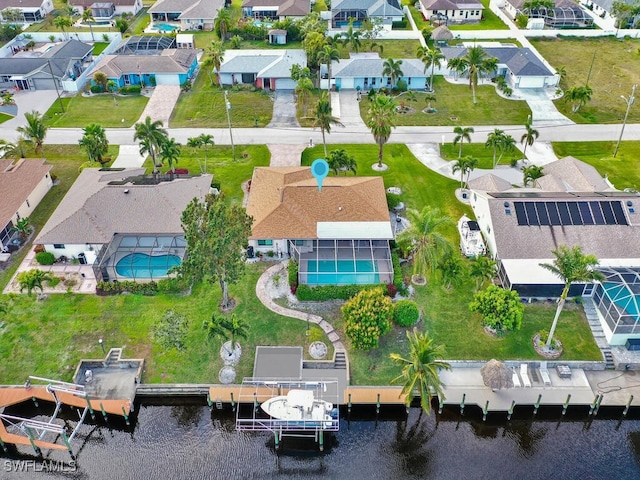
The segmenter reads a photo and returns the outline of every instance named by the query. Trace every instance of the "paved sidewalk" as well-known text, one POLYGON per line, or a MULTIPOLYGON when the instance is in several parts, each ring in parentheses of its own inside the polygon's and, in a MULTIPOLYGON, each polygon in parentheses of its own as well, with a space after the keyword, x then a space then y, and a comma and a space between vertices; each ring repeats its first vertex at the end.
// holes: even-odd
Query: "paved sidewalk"
POLYGON ((138 122, 144 122, 147 116, 151 117, 152 121, 160 120, 164 127, 168 127, 171 114, 180 95, 181 89, 179 85, 158 85, 155 88, 138 122))

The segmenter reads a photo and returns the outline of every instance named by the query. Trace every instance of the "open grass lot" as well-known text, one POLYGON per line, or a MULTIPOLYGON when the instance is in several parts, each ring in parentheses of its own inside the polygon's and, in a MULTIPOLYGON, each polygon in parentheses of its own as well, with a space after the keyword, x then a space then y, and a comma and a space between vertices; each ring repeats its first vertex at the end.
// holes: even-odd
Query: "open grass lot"
MULTIPOLYGON (((78 167, 87 160, 86 153, 77 145, 48 145, 44 145, 44 156, 53 167, 51 174, 57 177, 56 182, 29 218, 31 224, 34 228, 36 233, 39 232, 76 179, 79 174, 78 167)), ((0 272, 0 291, 5 287, 15 272, 18 266, 28 251, 28 247, 24 247, 16 254, 12 255, 11 264, 7 269, 0 272)), ((120 147, 112 144, 109 148, 108 157, 116 158, 120 147)))
MULTIPOLYGON (((374 43, 382 46, 383 50, 379 57, 384 58, 391 58, 395 59, 410 58, 416 58, 416 52, 421 43, 417 40, 383 40, 377 39, 374 43)), ((341 58, 348 58, 348 47, 340 47, 341 58)), ((360 52, 364 52, 369 51, 369 42, 364 41, 360 52)))
MULTIPOLYGON (((216 86, 211 86, 208 74, 201 70, 190 92, 181 94, 171 116, 170 124, 172 128, 186 127, 190 128, 205 127, 228 127, 223 90, 216 86)), ((258 126, 264 127, 271 121, 273 110, 273 101, 264 91, 260 90, 253 92, 246 90, 240 90, 230 89, 228 95, 228 99, 231 105, 230 115, 232 127, 254 127, 254 118, 258 118, 258 126)))
POLYGON ((49 127, 64 128, 73 127, 82 128, 91 123, 98 123, 105 128, 124 127, 130 127, 138 121, 147 103, 150 98, 140 95, 116 96, 117 106, 112 95, 107 94, 93 95, 89 97, 79 94, 73 97, 61 98, 66 112, 62 113, 59 101, 55 101, 44 116, 45 122, 49 127), (100 113, 96 117, 96 112, 100 113))
MULTIPOLYGON (((435 75, 435 92, 436 100, 432 102, 432 107, 436 109, 436 113, 423 113, 423 109, 427 108, 426 93, 416 93, 417 102, 408 101, 406 94, 400 96, 395 100, 399 104, 403 101, 415 110, 411 113, 397 115, 397 126, 411 126, 432 125, 436 126, 455 125, 525 125, 528 115, 532 113, 525 101, 506 100, 498 96, 493 85, 478 86, 477 91, 477 104, 473 104, 472 94, 468 85, 454 84, 448 82, 441 76, 435 75)), ((366 118, 369 102, 364 94, 363 99, 360 103, 360 110, 362 118, 366 118)))
MULTIPOLYGON (((589 83, 593 90, 592 100, 575 114, 571 113, 571 105, 561 99, 554 102, 560 111, 577 123, 621 123, 627 106, 619 95, 630 96, 632 84, 640 83, 640 58, 637 53, 640 46, 640 41, 631 39, 617 40, 610 37, 590 39, 584 38, 531 39, 533 45, 555 68, 566 66, 567 76, 561 85, 565 90, 575 86, 585 85, 594 54, 596 53, 589 83)), ((636 106, 632 107, 628 119, 629 123, 638 123, 640 119, 640 109, 636 106)))
MULTIPOLYGON (((468 155, 478 160, 478 164, 477 168, 482 169, 489 169, 493 168, 493 149, 485 147, 484 144, 476 143, 469 144, 464 143, 462 147, 462 158, 468 155)), ((440 146, 440 156, 447 161, 454 161, 458 159, 459 148, 459 144, 454 145, 450 142, 440 146)), ((522 159, 522 153, 518 150, 511 154, 504 154, 500 162, 501 165, 509 165, 512 159, 522 159)))
POLYGON ((573 156, 595 167, 602 175, 606 174, 615 187, 620 190, 631 188, 640 191, 640 164, 638 160, 640 156, 640 141, 628 141, 622 142, 616 158, 612 156, 617 142, 608 141, 600 142, 553 142, 554 153, 560 158, 567 156, 573 156))

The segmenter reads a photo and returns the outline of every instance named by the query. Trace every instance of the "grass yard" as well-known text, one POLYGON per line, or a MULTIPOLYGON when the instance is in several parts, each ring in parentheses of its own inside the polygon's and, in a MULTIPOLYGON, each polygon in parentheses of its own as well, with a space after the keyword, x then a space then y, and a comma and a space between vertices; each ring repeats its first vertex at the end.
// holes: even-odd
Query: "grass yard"
POLYGON ((481 21, 476 23, 458 24, 453 23, 448 26, 452 31, 459 30, 507 30, 510 28, 494 13, 493 13, 489 7, 490 0, 480 0, 484 7, 481 21))
MULTIPOLYGON (((224 127, 228 126, 223 90, 216 86, 211 86, 209 75, 201 70, 190 92, 181 94, 171 116, 170 125, 173 128, 185 127, 189 128, 208 127, 224 127)), ((254 118, 258 118, 258 127, 264 127, 271 121, 273 110, 273 101, 262 89, 254 92, 246 90, 238 90, 234 88, 228 90, 228 99, 232 107, 230 111, 232 127, 254 127, 254 118)))
MULTIPOLYGON (((640 83, 640 59, 638 55, 639 41, 630 39, 618 40, 610 37, 594 38, 531 39, 532 44, 555 68, 566 67, 567 75, 561 86, 565 91, 574 86, 585 85, 595 53, 589 84, 593 90, 592 100, 575 113, 571 113, 571 105, 562 99, 555 102, 559 111, 577 123, 621 123, 627 107, 626 102, 621 99, 621 95, 629 97, 633 84, 640 83)), ((640 109, 636 107, 630 110, 628 123, 640 123, 640 109)))
POLYGON ((12 117, 14 116, 8 114, 2 113, 0 113, 0 124, 5 122, 15 117, 12 117))
POLYGON ((62 113, 59 101, 54 102, 44 116, 45 122, 49 127, 64 128, 73 127, 82 128, 91 123, 95 123, 97 119, 99 124, 106 128, 123 127, 130 127, 138 121, 147 103, 150 98, 140 95, 117 96, 117 105, 115 104, 113 95, 107 94, 93 95, 89 97, 79 94, 73 97, 61 98, 66 112, 62 113), (97 118, 96 112, 101 112, 97 118))
MULTIPOLYGON (((406 58, 416 58, 416 52, 421 43, 417 40, 382 40, 378 39, 373 42, 383 47, 383 51, 380 55, 381 58, 392 58, 396 60, 406 58)), ((341 58, 348 58, 348 47, 340 47, 341 54, 341 58)), ((360 52, 365 52, 369 50, 369 42, 364 41, 360 52)))
MULTIPOLYGON (((493 168, 493 149, 485 147, 484 144, 478 143, 469 144, 465 142, 462 147, 462 157, 469 155, 473 158, 477 159, 479 163, 477 168, 482 169, 489 169, 493 168)), ((454 161, 458 159, 459 148, 459 144, 455 145, 451 142, 440 146, 440 156, 447 161, 454 161)), ((505 165, 509 165, 512 158, 515 159, 522 159, 522 153, 518 150, 511 154, 504 154, 499 164, 505 165)), ((499 151, 496 160, 500 156, 499 151)))
POLYGON ((617 141, 602 141, 600 142, 553 142, 554 153, 560 158, 567 156, 573 156, 593 166, 603 175, 607 175, 609 179, 617 189, 622 190, 626 188, 630 188, 640 191, 640 164, 638 160, 640 156, 640 141, 628 141, 622 142, 616 158, 612 156, 617 141))
MULTIPOLYGON (((454 84, 449 83, 441 76, 435 75, 435 92, 436 100, 432 102, 432 107, 436 109, 436 113, 423 113, 423 109, 427 108, 426 94, 416 92, 417 102, 408 101, 405 93, 396 100, 398 104, 402 101, 415 110, 410 113, 397 115, 397 126, 414 126, 431 125, 435 126, 458 125, 524 125, 531 112, 525 101, 508 100, 498 96, 493 85, 479 86, 476 90, 477 104, 473 104, 471 91, 468 85, 454 84)), ((369 102, 364 94, 360 103, 360 110, 362 118, 366 118, 369 102)))
POLYGON ((93 45, 93 49, 92 54, 93 56, 97 56, 103 52, 107 47, 110 44, 107 42, 95 42, 93 45))

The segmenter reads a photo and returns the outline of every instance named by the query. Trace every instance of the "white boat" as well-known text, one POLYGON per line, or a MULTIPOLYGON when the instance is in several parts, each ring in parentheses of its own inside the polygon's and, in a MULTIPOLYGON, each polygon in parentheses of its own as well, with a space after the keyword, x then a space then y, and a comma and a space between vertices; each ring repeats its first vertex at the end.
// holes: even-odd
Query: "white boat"
POLYGON ((330 428, 335 414, 333 404, 323 400, 315 399, 313 391, 309 390, 299 390, 293 389, 288 392, 287 395, 272 397, 261 404, 262 410, 272 417, 279 420, 283 420, 290 424, 299 422, 301 426, 319 426, 324 423, 323 428, 330 428))
POLYGON ((466 215, 463 215, 458 222, 458 229, 460 236, 460 248, 464 255, 468 257, 477 257, 485 254, 486 249, 480 228, 477 222, 469 219, 466 215))

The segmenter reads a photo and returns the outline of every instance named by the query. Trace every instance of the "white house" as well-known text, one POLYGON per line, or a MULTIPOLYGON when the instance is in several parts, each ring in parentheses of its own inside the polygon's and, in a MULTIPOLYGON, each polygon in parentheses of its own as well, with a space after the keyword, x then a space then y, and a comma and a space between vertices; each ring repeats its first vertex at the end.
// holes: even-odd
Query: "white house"
POLYGON ((425 19, 434 22, 444 22, 445 24, 468 23, 481 21, 484 7, 480 1, 474 0, 420 0, 419 3, 421 13, 425 19))
POLYGON ((54 10, 53 0, 0 0, 0 21, 4 22, 29 23, 34 23, 40 21, 54 10))
POLYGON ((177 22, 181 30, 185 31, 190 30, 205 30, 209 31, 213 30, 215 19, 219 11, 225 7, 225 0, 158 0, 154 5, 149 8, 148 12, 154 25, 158 23, 177 22))
POLYGON ((385 29, 391 29, 392 23, 402 21, 404 17, 403 9, 398 0, 336 0, 331 3, 331 28, 344 28, 348 27, 349 23, 353 22, 354 27, 359 28, 366 19, 379 18, 385 29))
POLYGON ((51 165, 46 164, 44 159, 22 159, 18 160, 6 159, 0 159, 0 209, 0 251, 11 251, 18 242, 13 242, 17 235, 13 228, 20 219, 29 217, 52 186, 52 180, 50 175, 51 165))
POLYGON ((273 50, 261 49, 237 50, 231 49, 225 51, 224 61, 221 65, 219 73, 220 82, 224 85, 245 84, 251 84, 259 88, 275 90, 294 90, 297 82, 291 79, 291 68, 295 63, 306 68, 307 60, 305 51, 300 49, 287 49, 273 50))
POLYGON ((102 21, 109 20, 118 15, 127 14, 136 15, 142 9, 143 5, 142 0, 109 0, 96 2, 92 0, 69 0, 69 4, 81 15, 87 10, 91 10, 93 18, 97 21, 102 21))
POLYGON ((282 21, 286 18, 300 19, 311 12, 311 0, 243 0, 242 5, 242 9, 244 16, 262 20, 273 21, 278 20, 282 21))

